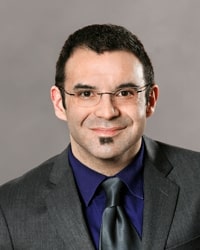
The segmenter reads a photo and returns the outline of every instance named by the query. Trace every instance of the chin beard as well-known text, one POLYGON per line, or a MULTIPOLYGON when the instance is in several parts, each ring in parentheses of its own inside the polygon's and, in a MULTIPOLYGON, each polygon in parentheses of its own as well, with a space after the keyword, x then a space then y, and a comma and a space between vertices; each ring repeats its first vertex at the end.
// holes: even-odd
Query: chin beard
POLYGON ((100 137, 99 140, 101 145, 112 143, 113 143, 113 138, 111 137, 100 137))

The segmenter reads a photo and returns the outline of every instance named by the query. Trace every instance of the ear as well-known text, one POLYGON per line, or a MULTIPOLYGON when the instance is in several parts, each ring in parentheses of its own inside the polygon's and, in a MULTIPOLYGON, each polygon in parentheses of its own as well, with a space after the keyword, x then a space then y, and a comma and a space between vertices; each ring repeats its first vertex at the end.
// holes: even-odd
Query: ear
POLYGON ((148 101, 146 108, 146 117, 150 117, 155 111, 155 109, 158 98, 159 93, 159 89, 158 85, 154 84, 151 89, 149 94, 148 101))
POLYGON ((67 120, 66 113, 66 109, 63 107, 62 98, 60 91, 56 86, 52 86, 50 92, 51 101, 52 101, 54 107, 55 115, 60 119, 65 121, 67 120))

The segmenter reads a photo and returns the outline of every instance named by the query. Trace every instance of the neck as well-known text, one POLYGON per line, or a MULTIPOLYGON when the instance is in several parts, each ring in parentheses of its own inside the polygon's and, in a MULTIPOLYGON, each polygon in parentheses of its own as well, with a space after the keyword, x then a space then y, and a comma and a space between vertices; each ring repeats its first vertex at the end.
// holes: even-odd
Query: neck
POLYGON ((131 163, 140 149, 141 145, 141 140, 135 144, 134 147, 133 147, 127 150, 122 154, 109 158, 105 158, 97 157, 88 153, 88 152, 82 149, 75 147, 72 143, 72 151, 74 156, 82 163, 86 166, 95 171, 101 174, 108 176, 113 176, 120 172, 122 170, 129 164, 131 163))

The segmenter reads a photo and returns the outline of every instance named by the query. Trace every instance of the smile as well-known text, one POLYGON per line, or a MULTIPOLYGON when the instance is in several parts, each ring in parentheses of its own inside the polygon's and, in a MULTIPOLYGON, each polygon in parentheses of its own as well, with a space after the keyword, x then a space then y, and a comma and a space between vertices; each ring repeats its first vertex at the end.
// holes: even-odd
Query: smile
POLYGON ((95 128, 90 129, 100 136, 114 136, 120 133, 124 128, 125 127, 121 127, 105 128, 100 128, 102 127, 98 128, 99 127, 95 128))

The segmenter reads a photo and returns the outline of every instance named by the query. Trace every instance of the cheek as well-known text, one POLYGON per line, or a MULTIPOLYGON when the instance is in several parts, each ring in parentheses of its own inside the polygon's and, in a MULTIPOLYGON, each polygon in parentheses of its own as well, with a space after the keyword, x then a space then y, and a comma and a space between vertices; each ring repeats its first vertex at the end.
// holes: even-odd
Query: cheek
POLYGON ((128 105, 122 109, 121 108, 121 113, 125 115, 130 117, 133 121, 133 122, 140 121, 140 120, 145 118, 146 116, 146 106, 143 101, 141 102, 139 102, 135 105, 128 105))
POLYGON ((68 123, 75 123, 75 121, 79 119, 80 115, 79 114, 79 109, 75 104, 74 106, 73 98, 71 97, 67 99, 66 102, 66 118, 68 123))
POLYGON ((145 106, 138 108, 137 115, 137 116, 139 119, 146 118, 146 106, 145 106))
POLYGON ((143 98, 139 98, 137 103, 137 107, 135 113, 136 111, 136 115, 139 119, 140 118, 146 117, 146 101, 144 97, 143 98))
POLYGON ((78 107, 72 104, 73 103, 68 103, 68 105, 66 111, 66 118, 68 123, 68 127, 72 129, 75 127, 81 127, 89 115, 86 109, 84 108, 78 107))

